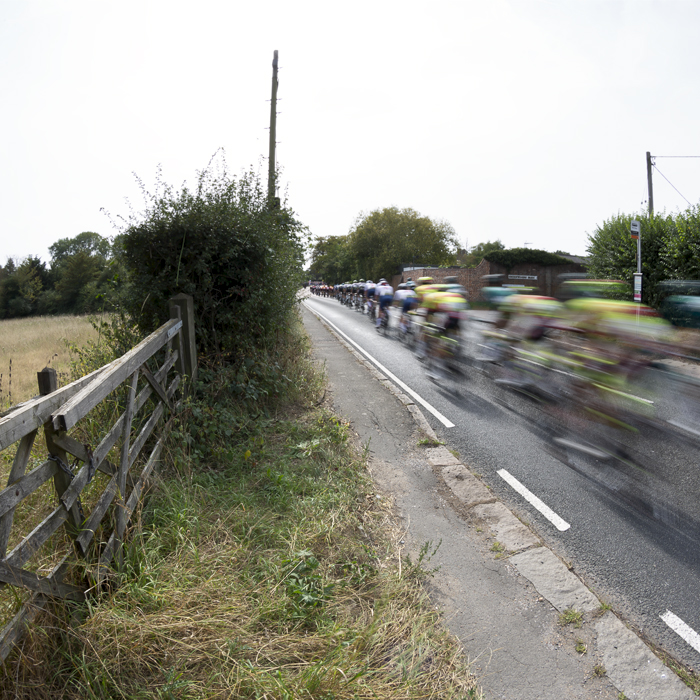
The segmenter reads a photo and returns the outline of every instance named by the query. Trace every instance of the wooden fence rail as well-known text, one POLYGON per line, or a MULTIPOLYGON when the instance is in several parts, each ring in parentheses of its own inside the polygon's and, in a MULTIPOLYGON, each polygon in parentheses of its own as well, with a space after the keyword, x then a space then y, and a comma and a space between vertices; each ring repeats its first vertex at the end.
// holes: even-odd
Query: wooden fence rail
POLYGON ((171 319, 122 357, 65 387, 58 388, 55 370, 47 368, 38 374, 40 396, 18 407, 0 419, 0 452, 17 443, 6 488, 0 492, 0 587, 10 585, 30 593, 19 610, 0 632, 0 660, 4 660, 29 623, 50 599, 83 600, 88 588, 99 584, 109 573, 113 563, 122 561, 122 545, 129 520, 143 493, 146 482, 158 460, 169 428, 184 374, 192 381, 197 374, 191 298, 180 294, 171 301, 171 319), (124 409, 94 448, 87 444, 81 422, 121 386, 126 386, 124 409), (57 506, 28 532, 16 532, 17 512, 52 479, 57 506), (76 556, 82 559, 90 580, 81 586, 63 580, 76 556), (33 456, 40 450, 35 444, 39 431, 43 431, 47 458, 28 471, 33 456), (139 458, 146 444, 151 448, 147 458, 139 458), (95 538, 96 533, 112 530, 108 537, 95 538), (38 553, 52 562, 36 562, 38 553), (84 501, 87 494, 91 500, 90 513, 84 501), (66 538, 73 544, 59 551, 66 538), (141 472, 136 475, 131 469, 137 465, 141 472), (98 488, 93 478, 100 473, 98 488))

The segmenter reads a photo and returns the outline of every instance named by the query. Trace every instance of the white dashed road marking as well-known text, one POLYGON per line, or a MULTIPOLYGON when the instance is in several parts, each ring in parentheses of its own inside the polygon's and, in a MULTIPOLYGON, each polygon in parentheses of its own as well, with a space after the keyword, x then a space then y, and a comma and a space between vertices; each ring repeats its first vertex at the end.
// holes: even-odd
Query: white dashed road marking
POLYGON ((503 479, 556 527, 560 531, 565 531, 570 528, 570 524, 565 521, 531 492, 505 469, 501 469, 497 473, 503 479))
POLYGON ((668 610, 666 613, 660 616, 663 621, 686 642, 697 651, 700 652, 700 635, 674 614, 668 610))

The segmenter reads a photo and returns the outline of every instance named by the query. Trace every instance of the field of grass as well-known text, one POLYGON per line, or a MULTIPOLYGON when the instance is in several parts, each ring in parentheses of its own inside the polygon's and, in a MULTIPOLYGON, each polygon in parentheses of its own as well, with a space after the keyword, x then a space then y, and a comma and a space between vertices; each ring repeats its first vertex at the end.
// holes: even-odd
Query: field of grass
POLYGON ((87 341, 96 339, 97 333, 86 316, 53 316, 51 317, 33 317, 0 321, 0 412, 7 410, 10 406, 24 401, 38 394, 36 373, 49 366, 57 370, 59 377, 59 385, 66 384, 70 367, 69 344, 84 345, 87 341))
MULTIPOLYGON (((97 333, 86 316, 55 316, 5 320, 0 321, 0 413, 38 394, 37 373, 47 366, 56 368, 60 386, 72 381, 70 344, 80 347, 97 338, 97 333)), ((56 497, 52 481, 48 481, 20 503, 14 511, 13 524, 7 544, 8 553, 48 515, 56 508, 56 497)), ((34 556, 26 568, 42 575, 47 574, 73 544, 61 528, 34 556)), ((0 587, 0 628, 9 621, 19 606, 28 596, 27 592, 11 586, 0 587)), ((27 469, 27 473, 42 464, 48 455, 41 431, 35 439, 27 469)), ((0 490, 5 487, 17 447, 17 443, 0 452, 0 490)), ((99 473, 87 489, 85 504, 97 498, 106 478, 99 473)))

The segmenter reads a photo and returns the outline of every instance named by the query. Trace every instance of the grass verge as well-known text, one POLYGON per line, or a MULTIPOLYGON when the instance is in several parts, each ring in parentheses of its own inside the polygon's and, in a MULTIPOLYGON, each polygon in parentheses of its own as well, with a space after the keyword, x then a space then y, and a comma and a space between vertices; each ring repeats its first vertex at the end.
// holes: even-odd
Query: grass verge
POLYGON ((332 700, 356 698, 481 698, 458 642, 446 632, 422 587, 423 567, 399 559, 397 528, 385 499, 376 499, 362 456, 353 448, 342 420, 315 404, 322 391, 322 380, 309 362, 306 341, 297 329, 280 350, 231 370, 203 371, 204 384, 197 400, 189 402, 172 437, 168 457, 145 509, 136 518, 123 569, 83 607, 53 606, 33 628, 0 678, 0 693, 20 698, 314 698, 332 700))

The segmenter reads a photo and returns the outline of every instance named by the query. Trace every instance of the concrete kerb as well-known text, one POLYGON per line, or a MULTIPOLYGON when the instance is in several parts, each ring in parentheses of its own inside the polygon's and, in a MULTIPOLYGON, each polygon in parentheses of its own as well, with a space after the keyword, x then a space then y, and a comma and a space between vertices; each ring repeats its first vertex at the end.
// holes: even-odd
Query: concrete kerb
MULTIPOLYGON (((418 406, 320 317, 314 314, 332 335, 384 386, 404 405, 428 440, 438 446, 426 449, 426 459, 432 470, 450 491, 463 510, 488 527, 515 569, 560 613, 570 609, 594 615, 603 609, 600 601, 554 552, 544 546, 538 536, 493 495, 489 488, 448 450, 443 446, 418 406)), ((611 682, 628 698, 642 700, 690 699, 696 696, 674 672, 664 665, 648 646, 609 610, 595 625, 597 651, 603 659, 611 682)))

